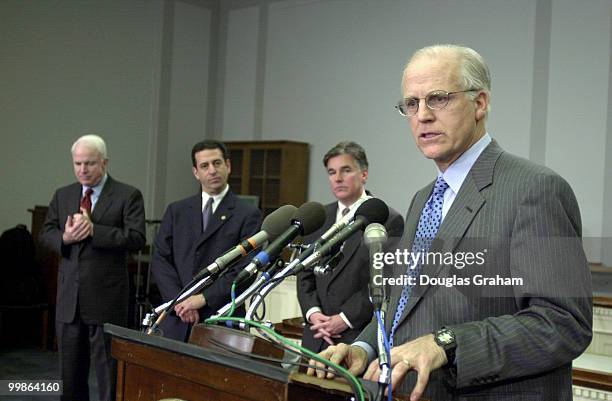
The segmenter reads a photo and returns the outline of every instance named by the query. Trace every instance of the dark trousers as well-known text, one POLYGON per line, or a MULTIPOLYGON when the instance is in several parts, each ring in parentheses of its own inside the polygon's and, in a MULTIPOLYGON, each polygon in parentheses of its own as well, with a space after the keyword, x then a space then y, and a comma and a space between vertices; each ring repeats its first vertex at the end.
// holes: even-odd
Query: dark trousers
POLYGON ((89 401, 89 388, 88 384, 90 361, 93 361, 99 390, 99 401, 111 401, 115 399, 116 372, 116 362, 112 359, 110 351, 110 340, 104 336, 102 325, 85 323, 81 320, 77 310, 76 319, 72 323, 56 322, 60 360, 60 372, 63 383, 63 390, 62 401, 89 401))

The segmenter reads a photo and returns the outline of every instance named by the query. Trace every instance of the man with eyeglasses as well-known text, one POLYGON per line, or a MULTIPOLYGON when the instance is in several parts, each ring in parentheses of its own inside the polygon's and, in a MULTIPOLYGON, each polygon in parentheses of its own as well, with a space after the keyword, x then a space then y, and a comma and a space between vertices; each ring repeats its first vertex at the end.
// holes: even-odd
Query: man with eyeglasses
MULTIPOLYGON (((297 290, 301 309, 307 323, 303 331, 302 345, 314 352, 318 352, 338 342, 352 342, 371 319, 373 311, 368 294, 369 270, 369 252, 366 246, 362 244, 362 236, 353 234, 343 245, 337 263, 330 274, 318 277, 311 271, 302 272, 298 276, 297 290)), ((361 145, 351 141, 343 141, 334 146, 324 155, 323 159, 332 192, 336 201, 325 206, 327 218, 324 224, 319 230, 304 238, 303 243, 311 243, 315 241, 334 224, 346 215, 352 216, 362 203, 372 196, 365 188, 368 176, 369 165, 365 150, 361 145)), ((389 216, 385 225, 389 238, 399 238, 403 230, 403 218, 398 212, 390 208, 389 216)))
MULTIPOLYGON (((453 45, 435 45, 418 50, 408 62, 402 77, 403 100, 395 107, 408 119, 417 148, 438 167, 438 177, 414 196, 408 211, 401 248, 426 257, 413 264, 395 263, 395 277, 412 277, 414 281, 392 287, 385 330, 390 343, 391 378, 394 393, 411 393, 411 401, 423 398, 434 400, 470 399, 489 400, 572 400, 571 362, 590 344, 592 320, 591 280, 581 241, 580 212, 573 192, 567 182, 551 170, 507 153, 487 133, 485 125, 490 99, 490 77, 488 68, 482 57, 472 49, 453 45), (428 256, 451 255, 444 261, 428 256), (465 257, 475 255, 471 262, 465 257)), ((352 345, 340 344, 329 348, 321 354, 326 358, 344 362, 354 374, 364 374, 365 379, 377 381, 381 373, 376 352, 377 324, 373 320, 352 345)), ((319 369, 316 374, 322 378, 326 374, 319 369)))

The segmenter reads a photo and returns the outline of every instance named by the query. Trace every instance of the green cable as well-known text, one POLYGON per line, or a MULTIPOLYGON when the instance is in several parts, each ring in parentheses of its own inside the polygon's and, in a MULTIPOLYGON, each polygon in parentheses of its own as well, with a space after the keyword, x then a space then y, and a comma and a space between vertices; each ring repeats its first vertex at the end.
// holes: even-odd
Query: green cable
POLYGON ((236 304, 236 299, 235 292, 236 286, 236 282, 235 280, 232 284, 231 291, 231 307, 226 314, 225 317, 231 317, 233 314, 235 310, 236 304))
MULTIPOLYGON (((257 322, 237 317, 215 317, 206 319, 205 323, 210 324, 220 322, 233 321, 256 327, 266 332, 280 341, 285 344, 296 348, 309 357, 324 364, 328 365, 344 376, 353 384, 353 388, 357 389, 357 394, 359 401, 365 401, 364 393, 361 384, 354 375, 351 374, 348 370, 321 357, 317 354, 307 349, 300 346, 294 342, 284 337, 268 327, 257 322)), ((231 312, 232 314, 234 305, 232 303, 232 308, 231 312)))

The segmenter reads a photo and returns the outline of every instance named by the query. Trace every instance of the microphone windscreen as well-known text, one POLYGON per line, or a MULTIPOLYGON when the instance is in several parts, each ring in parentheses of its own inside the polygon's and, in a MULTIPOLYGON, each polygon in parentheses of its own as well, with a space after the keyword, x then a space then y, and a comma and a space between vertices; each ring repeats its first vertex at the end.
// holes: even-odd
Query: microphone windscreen
POLYGON ((355 212, 355 217, 360 216, 366 219, 366 224, 377 223, 384 224, 388 218, 389 214, 389 210, 387 205, 381 200, 377 198, 370 198, 361 204, 355 212))
POLYGON ((268 234, 268 241, 272 241, 290 227, 292 221, 292 217, 297 209, 295 206, 288 204, 280 207, 268 215, 263 221, 261 228, 264 231, 268 234))
POLYGON ((365 228, 363 238, 364 242, 366 246, 370 247, 371 244, 380 243, 384 244, 387 240, 388 236, 386 228, 382 224, 378 223, 371 223, 365 228))
POLYGON ((326 214, 324 206, 320 203, 316 202, 308 202, 303 204, 297 209, 292 218, 293 221, 297 221, 301 224, 303 232, 300 234, 304 236, 310 234, 322 227, 326 218, 326 214))

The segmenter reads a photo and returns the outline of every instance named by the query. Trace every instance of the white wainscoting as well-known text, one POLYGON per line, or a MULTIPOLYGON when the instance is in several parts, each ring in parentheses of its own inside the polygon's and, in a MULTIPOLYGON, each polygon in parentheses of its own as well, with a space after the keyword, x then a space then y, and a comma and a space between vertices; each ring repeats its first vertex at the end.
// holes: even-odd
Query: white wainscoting
MULTIPOLYGON (((284 319, 297 317, 301 316, 301 313, 297 297, 296 282, 296 276, 290 276, 282 282, 273 290, 268 295, 265 299, 266 308, 265 319, 275 323, 280 322, 284 319)), ((259 310, 261 312, 261 306, 259 310)))

